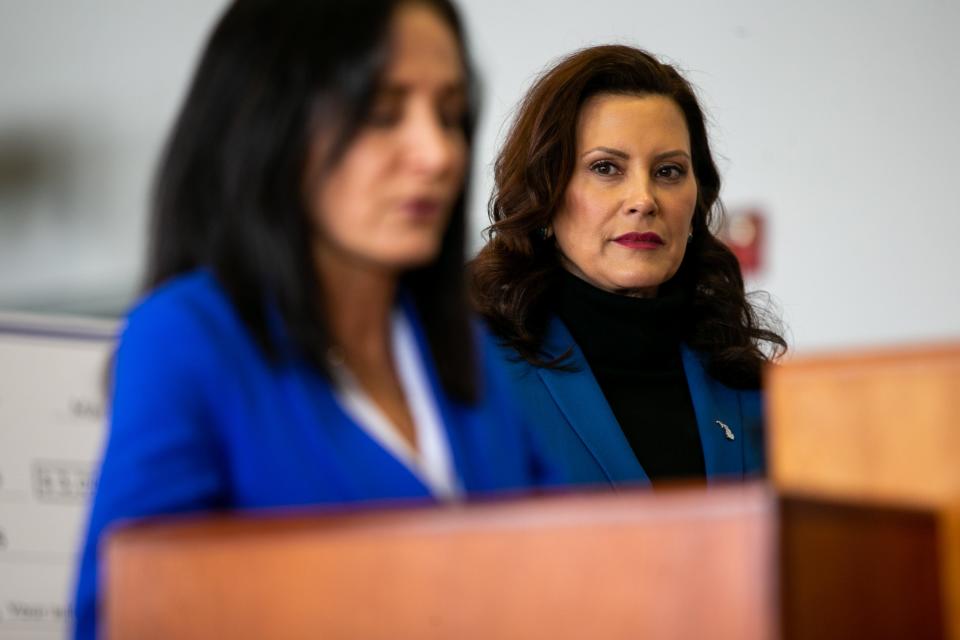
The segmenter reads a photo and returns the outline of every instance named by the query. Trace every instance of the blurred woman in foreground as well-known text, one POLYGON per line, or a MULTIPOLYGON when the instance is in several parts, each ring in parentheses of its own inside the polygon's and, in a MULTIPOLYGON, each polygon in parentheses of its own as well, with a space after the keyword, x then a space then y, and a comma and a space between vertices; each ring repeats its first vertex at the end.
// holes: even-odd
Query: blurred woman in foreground
POLYGON ((104 528, 118 519, 199 510, 322 504, 403 498, 454 500, 466 495, 535 485, 545 480, 546 466, 504 392, 502 373, 469 319, 463 282, 464 186, 472 130, 474 100, 459 20, 448 0, 365 0, 358 2, 239 0, 226 10, 206 48, 160 167, 146 296, 130 314, 117 351, 110 430, 82 561, 76 600, 77 636, 94 636, 98 592, 97 545, 104 528))
POLYGON ((543 74, 526 96, 496 162, 489 241, 472 265, 475 303, 503 344, 501 354, 524 401, 527 417, 562 455, 578 482, 614 484, 735 478, 761 473, 764 467, 760 375, 762 366, 786 345, 781 336, 764 326, 758 310, 748 301, 737 259, 711 232, 712 216, 719 203, 720 179, 710 151, 703 114, 691 86, 674 68, 637 49, 624 46, 599 46, 574 53, 543 74))

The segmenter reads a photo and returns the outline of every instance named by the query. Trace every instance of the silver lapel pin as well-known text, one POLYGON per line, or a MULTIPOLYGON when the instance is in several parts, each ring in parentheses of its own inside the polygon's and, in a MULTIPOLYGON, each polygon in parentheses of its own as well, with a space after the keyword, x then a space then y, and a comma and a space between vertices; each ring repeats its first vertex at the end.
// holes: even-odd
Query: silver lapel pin
POLYGON ((723 429, 725 437, 729 440, 735 440, 735 436, 731 428, 726 424, 719 420, 715 420, 715 423, 719 425, 723 429))

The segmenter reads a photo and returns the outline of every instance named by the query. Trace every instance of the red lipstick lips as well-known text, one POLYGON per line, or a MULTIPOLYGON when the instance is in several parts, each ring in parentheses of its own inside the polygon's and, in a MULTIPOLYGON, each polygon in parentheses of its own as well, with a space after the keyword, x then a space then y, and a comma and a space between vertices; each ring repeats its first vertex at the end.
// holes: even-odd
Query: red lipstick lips
POLYGON ((439 200, 432 198, 413 198, 403 203, 403 209, 411 216, 418 219, 430 219, 439 215, 441 211, 441 204, 439 200))
POLYGON ((623 246, 633 249, 655 249, 664 245, 664 242, 660 236, 653 232, 646 232, 640 233, 632 232, 619 236, 613 240, 623 246))

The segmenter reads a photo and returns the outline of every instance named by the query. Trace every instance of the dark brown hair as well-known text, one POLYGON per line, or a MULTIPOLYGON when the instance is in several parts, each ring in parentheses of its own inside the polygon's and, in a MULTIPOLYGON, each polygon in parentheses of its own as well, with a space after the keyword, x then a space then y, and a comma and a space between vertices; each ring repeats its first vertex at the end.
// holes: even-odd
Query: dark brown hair
POLYGON ((474 304, 500 338, 515 349, 522 358, 537 366, 565 368, 565 358, 547 359, 540 348, 550 311, 549 295, 561 268, 553 240, 541 234, 561 205, 575 163, 577 122, 583 102, 596 94, 657 95, 671 98, 682 111, 690 135, 693 170, 699 188, 692 224, 693 235, 674 281, 687 290, 692 308, 683 331, 684 342, 706 357, 707 371, 718 380, 734 387, 758 387, 761 365, 786 350, 786 342, 773 327, 772 315, 748 302, 739 265, 733 253, 712 234, 713 217, 723 215, 719 199, 721 180, 710 151, 704 116, 691 85, 674 68, 641 50, 627 46, 611 45, 583 49, 563 59, 538 79, 520 104, 515 121, 495 163, 495 189, 490 202, 488 242, 471 265, 474 304))
MULTIPOLYGON (((388 58, 391 20, 400 6, 419 3, 434 9, 456 36, 471 94, 470 107, 459 125, 470 144, 475 123, 475 90, 460 20, 450 0, 235 0, 226 10, 209 39, 160 164, 153 200, 153 227, 146 285, 148 290, 187 271, 205 267, 213 272, 262 350, 274 360, 284 355, 268 317, 268 300, 277 311, 285 335, 305 359, 326 374, 326 354, 330 341, 322 292, 315 271, 308 216, 302 186, 309 146, 317 131, 317 112, 333 121, 328 165, 333 165, 365 123, 388 58)), ((403 285, 418 310, 443 389, 454 399, 471 404, 477 397, 473 352, 468 348, 472 333, 465 281, 463 277, 466 185, 457 199, 436 260, 403 274, 403 285)))

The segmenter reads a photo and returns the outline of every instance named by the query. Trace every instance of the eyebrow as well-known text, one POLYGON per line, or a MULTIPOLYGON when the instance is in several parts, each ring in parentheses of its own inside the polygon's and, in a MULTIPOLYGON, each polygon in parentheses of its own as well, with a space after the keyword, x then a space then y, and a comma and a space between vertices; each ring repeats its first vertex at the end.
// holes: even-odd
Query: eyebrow
MULTIPOLYGON (((583 153, 581 157, 584 157, 590 154, 598 151, 624 159, 629 159, 629 154, 619 149, 602 146, 597 146, 583 153)), ((685 151, 680 149, 663 152, 657 155, 654 159, 659 160, 675 156, 683 156, 690 160, 690 154, 685 151)))
MULTIPOLYGON (((388 81, 379 87, 376 92, 378 96, 387 98, 400 97, 404 96, 412 90, 412 85, 399 82, 392 83, 388 81)), ((465 82, 454 82, 440 87, 438 93, 442 98, 453 97, 466 97, 467 93, 467 86, 465 82)))
POLYGON ((630 155, 623 151, 609 147, 599 146, 591 149, 583 153, 581 157, 584 157, 590 154, 598 151, 624 159, 628 159, 630 155))

